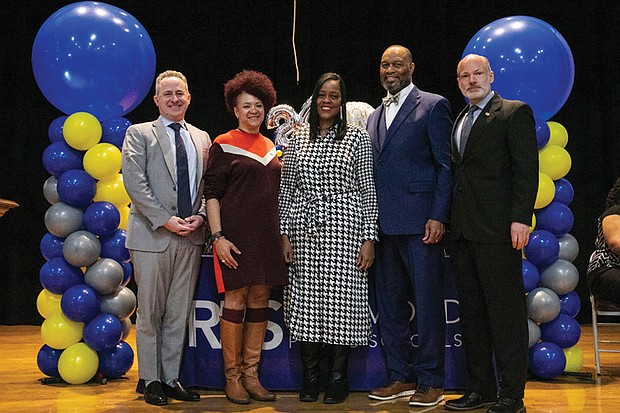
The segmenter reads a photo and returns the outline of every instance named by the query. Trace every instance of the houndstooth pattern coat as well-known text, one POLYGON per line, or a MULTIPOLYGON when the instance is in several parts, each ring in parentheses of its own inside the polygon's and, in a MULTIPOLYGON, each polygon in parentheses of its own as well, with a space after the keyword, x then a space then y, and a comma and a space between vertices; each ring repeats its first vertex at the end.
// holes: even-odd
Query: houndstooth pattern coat
POLYGON ((335 139, 335 128, 331 128, 325 137, 310 139, 308 127, 299 128, 292 136, 287 149, 282 174, 279 198, 281 233, 289 236, 293 250, 293 260, 288 269, 290 285, 284 289, 284 315, 292 338, 301 341, 320 342, 342 345, 367 345, 371 333, 367 272, 356 269, 356 260, 364 240, 376 240, 378 212, 373 176, 373 162, 370 138, 365 130, 349 124, 346 136, 341 140, 335 139))

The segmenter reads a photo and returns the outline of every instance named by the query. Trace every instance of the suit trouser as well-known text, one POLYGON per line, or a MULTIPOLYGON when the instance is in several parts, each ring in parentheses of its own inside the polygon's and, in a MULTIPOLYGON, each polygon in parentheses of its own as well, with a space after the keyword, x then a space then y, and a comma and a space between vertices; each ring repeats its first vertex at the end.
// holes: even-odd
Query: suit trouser
POLYGON ((445 320, 442 268, 442 256, 443 250, 438 244, 430 245, 423 244, 421 235, 401 235, 391 236, 382 234, 376 248, 376 258, 374 266, 374 293, 377 303, 379 329, 384 348, 390 379, 406 382, 415 382, 419 384, 440 389, 444 384, 445 320), (411 321, 412 310, 409 301, 414 305, 416 317, 411 321), (412 344, 412 336, 415 332, 418 337, 413 339, 417 347, 412 344))
POLYGON ((188 237, 172 235, 168 248, 162 252, 147 252, 135 250, 130 251, 134 269, 134 274, 138 289, 137 299, 138 303, 136 325, 136 339, 139 377, 147 382, 156 380, 169 381, 178 378, 190 311, 200 267, 202 246, 193 245, 188 237))
POLYGON ((469 390, 476 392, 485 396, 495 397, 497 392, 496 378, 492 359, 494 354, 498 374, 500 397, 523 398, 527 373, 528 341, 527 313, 523 286, 521 251, 515 250, 510 243, 489 244, 470 241, 461 238, 455 242, 450 252, 456 269, 462 332, 465 349, 469 390))

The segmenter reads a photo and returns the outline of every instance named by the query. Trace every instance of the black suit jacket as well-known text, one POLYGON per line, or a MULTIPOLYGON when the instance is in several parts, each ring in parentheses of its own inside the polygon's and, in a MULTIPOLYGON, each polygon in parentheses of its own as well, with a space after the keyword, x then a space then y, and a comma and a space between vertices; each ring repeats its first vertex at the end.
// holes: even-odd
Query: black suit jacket
POLYGON ((452 159, 454 178, 450 233, 453 240, 460 237, 477 242, 488 243, 511 242, 510 226, 513 221, 531 225, 533 210, 538 188, 538 153, 534 117, 531 108, 523 102, 503 99, 496 93, 478 117, 472 128, 462 158, 455 143, 454 135, 459 123, 466 111, 461 112, 454 124, 452 135, 452 159))

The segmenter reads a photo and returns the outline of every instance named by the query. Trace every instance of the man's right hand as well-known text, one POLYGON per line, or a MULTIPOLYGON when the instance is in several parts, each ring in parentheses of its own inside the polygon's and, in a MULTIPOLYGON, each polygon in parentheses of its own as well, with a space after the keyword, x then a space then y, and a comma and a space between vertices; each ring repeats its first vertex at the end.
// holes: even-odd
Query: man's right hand
POLYGON ((183 219, 175 216, 173 216, 164 224, 164 228, 173 233, 182 236, 187 236, 195 230, 183 219))

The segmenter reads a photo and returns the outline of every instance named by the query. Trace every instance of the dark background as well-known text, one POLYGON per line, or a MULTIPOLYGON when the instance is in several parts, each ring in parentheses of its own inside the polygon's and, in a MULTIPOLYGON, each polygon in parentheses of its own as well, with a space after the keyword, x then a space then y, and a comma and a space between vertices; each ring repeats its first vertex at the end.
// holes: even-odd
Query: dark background
MULTIPOLYGON (((296 43, 301 78, 297 84, 291 39, 294 1, 225 1, 111 0, 107 2, 132 14, 149 32, 156 50, 158 73, 166 69, 181 70, 188 78, 193 99, 187 116, 189 122, 208 131, 214 137, 236 126, 232 117, 226 113, 223 98, 223 84, 243 68, 263 71, 273 79, 278 93, 278 103, 288 103, 298 110, 311 93, 314 82, 324 71, 337 71, 347 80, 349 100, 363 101, 377 107, 384 92, 378 80, 379 59, 384 49, 391 44, 402 44, 412 49, 415 64, 414 83, 421 89, 441 94, 450 99, 455 115, 465 105, 456 84, 455 68, 467 43, 477 31, 487 24, 504 17, 526 15, 541 19, 553 26, 566 38, 574 56, 576 72, 572 93, 561 111, 551 119, 564 125, 569 133, 568 151, 572 158, 572 168, 567 177, 576 191, 570 206, 576 218, 572 233, 580 244, 580 253, 574 263, 583 277, 577 289, 582 299, 582 310, 577 319, 584 324, 590 322, 584 274, 596 234, 596 218, 602 211, 605 196, 619 174, 620 76, 620 7, 616 1, 510 1, 439 1, 341 1, 299 0, 297 6, 296 43)), ((32 73, 30 54, 36 33, 47 18, 70 1, 3 0, 0 12, 1 43, 0 77, 1 81, 0 174, 0 197, 18 202, 20 207, 9 211, 0 221, 0 324, 38 324, 43 322, 36 309, 36 298, 41 290, 39 271, 45 260, 40 254, 39 243, 45 233, 44 214, 49 206, 43 196, 41 187, 49 175, 42 166, 41 155, 48 145, 47 130, 50 122, 62 114, 47 101, 37 87, 32 73)), ((135 123, 154 119, 157 115, 151 92, 142 104, 125 116, 135 123)))

